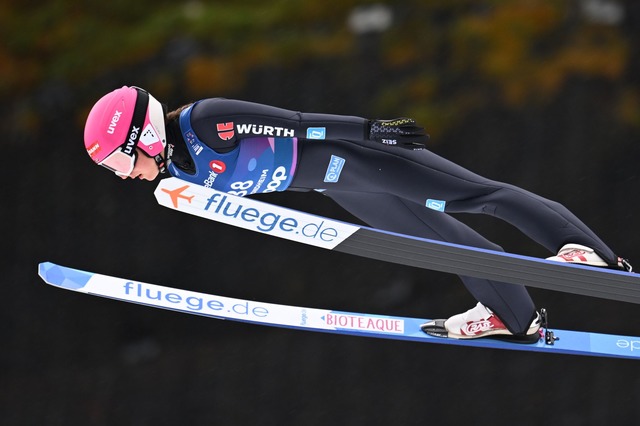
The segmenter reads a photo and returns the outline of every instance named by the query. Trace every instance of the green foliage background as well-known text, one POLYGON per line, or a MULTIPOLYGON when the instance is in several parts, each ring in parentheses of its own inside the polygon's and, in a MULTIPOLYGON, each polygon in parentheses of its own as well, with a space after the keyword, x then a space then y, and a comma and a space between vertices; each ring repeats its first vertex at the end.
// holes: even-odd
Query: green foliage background
MULTIPOLYGON (((362 36, 348 29, 349 14, 357 7, 366 7, 369 2, 351 0, 308 2, 294 0, 266 1, 146 1, 74 2, 62 0, 16 2, 3 0, 0 9, 0 96, 13 102, 30 95, 35 88, 62 82, 74 90, 88 90, 99 80, 119 69, 142 77, 147 86, 161 97, 173 94, 185 99, 209 95, 228 96, 244 92, 253 70, 275 68, 313 74, 314 69, 303 64, 330 61, 337 64, 334 77, 351 81, 368 78, 355 66, 359 61, 373 64, 373 70, 384 77, 368 95, 366 112, 374 114, 407 113, 429 124, 436 135, 457 124, 470 112, 499 104, 514 110, 537 104, 542 109, 561 94, 568 80, 577 79, 617 82, 611 105, 620 124, 637 127, 640 123, 640 99, 635 75, 637 48, 633 40, 634 31, 626 25, 609 25, 584 18, 579 2, 566 0, 450 1, 446 0, 387 2, 394 12, 392 26, 385 32, 362 36)), ((29 128, 42 112, 26 106, 14 122, 29 128)), ((325 81, 325 89, 331 92, 331 81, 325 81)))

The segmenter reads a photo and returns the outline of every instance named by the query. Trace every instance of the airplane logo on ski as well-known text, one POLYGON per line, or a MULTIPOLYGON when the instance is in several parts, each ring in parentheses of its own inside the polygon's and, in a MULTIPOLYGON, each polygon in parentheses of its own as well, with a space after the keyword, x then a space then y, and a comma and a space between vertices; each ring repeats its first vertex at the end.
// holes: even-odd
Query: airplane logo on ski
POLYGON ((174 208, 178 208, 178 199, 186 199, 190 204, 195 195, 187 196, 183 195, 182 192, 187 189, 191 185, 185 185, 173 190, 169 190, 162 187, 162 191, 170 195, 174 208))

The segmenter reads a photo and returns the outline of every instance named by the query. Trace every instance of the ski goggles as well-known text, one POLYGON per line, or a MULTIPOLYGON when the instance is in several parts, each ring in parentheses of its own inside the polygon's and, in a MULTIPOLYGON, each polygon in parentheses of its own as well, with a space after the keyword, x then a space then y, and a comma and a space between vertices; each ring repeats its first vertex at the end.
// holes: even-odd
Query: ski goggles
POLYGON ((140 134, 146 119, 149 102, 149 94, 143 89, 133 86, 131 87, 137 90, 138 94, 134 108, 134 112, 125 143, 110 154, 98 164, 110 170, 120 177, 128 177, 134 169, 137 158, 137 151, 136 149, 140 134))
POLYGON ((106 158, 97 164, 104 167, 113 172, 118 176, 123 177, 128 177, 132 172, 135 166, 135 163, 137 159, 137 151, 134 149, 130 155, 126 153, 119 147, 118 149, 106 157, 106 158))

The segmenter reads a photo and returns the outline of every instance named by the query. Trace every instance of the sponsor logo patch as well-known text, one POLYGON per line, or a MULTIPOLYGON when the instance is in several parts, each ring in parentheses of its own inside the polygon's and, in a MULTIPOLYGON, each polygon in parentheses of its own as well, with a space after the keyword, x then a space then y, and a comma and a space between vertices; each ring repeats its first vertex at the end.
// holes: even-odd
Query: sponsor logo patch
POLYGON ((446 202, 442 200, 428 199, 426 202, 426 207, 433 210, 444 212, 445 210, 446 202))
POLYGON ((491 322, 487 320, 480 320, 482 321, 477 321, 469 323, 463 326, 461 330, 464 335, 474 335, 482 333, 482 332, 490 330, 494 328, 491 322))
POLYGON ((346 160, 338 156, 332 155, 325 175, 324 182, 331 183, 337 183, 340 177, 340 175, 345 164, 346 160))
POLYGON ((324 127, 309 127, 311 128, 307 128, 306 137, 307 139, 324 140, 326 137, 326 128, 324 127))
POLYGON ((98 141, 95 141, 87 150, 87 151, 91 158, 92 158, 100 152, 100 148, 101 149, 99 144, 98 141))
MULTIPOLYGON (((290 129, 282 127, 265 125, 247 124, 237 124, 237 130, 240 135, 254 135, 258 136, 281 137, 294 137, 295 133, 294 129, 290 129)), ((233 127, 233 123, 227 123, 225 124, 231 124, 233 127)))
POLYGON ((375 317, 359 315, 347 314, 333 312, 327 314, 324 318, 326 324, 331 327, 346 329, 392 333, 396 333, 400 334, 404 333, 404 321, 399 319, 391 318, 375 317))
POLYGON ((219 160, 214 160, 209 163, 210 169, 219 174, 223 173, 226 169, 226 164, 223 162, 219 160))
POLYGON ((231 140, 235 135, 234 127, 234 123, 232 122, 228 122, 224 123, 217 123, 216 125, 216 129, 218 132, 218 136, 223 140, 231 140))

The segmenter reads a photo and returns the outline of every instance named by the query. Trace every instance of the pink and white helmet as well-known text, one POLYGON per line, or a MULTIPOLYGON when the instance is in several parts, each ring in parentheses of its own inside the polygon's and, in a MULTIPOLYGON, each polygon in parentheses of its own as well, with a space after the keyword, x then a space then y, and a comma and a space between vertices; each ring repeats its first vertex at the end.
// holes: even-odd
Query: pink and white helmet
POLYGON ((145 90, 135 87, 124 86, 109 93, 96 102, 89 114, 85 126, 84 135, 85 147, 89 155, 94 162, 107 168, 122 176, 128 176, 133 169, 136 158, 136 147, 150 157, 154 158, 161 169, 165 166, 161 155, 166 147, 166 137, 164 111, 162 105, 145 90))

